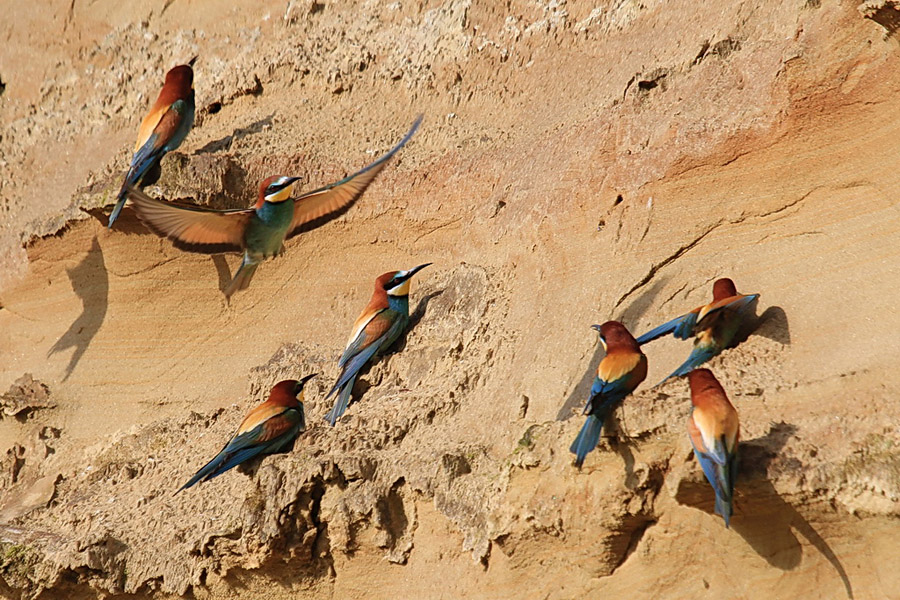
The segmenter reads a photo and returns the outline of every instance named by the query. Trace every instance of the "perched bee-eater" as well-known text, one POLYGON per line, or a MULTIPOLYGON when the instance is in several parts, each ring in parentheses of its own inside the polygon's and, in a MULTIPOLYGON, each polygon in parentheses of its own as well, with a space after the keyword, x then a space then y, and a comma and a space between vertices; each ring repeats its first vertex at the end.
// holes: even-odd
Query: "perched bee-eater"
POLYGON ((575 465, 581 468, 587 454, 597 446, 605 419, 624 398, 634 391, 647 375, 647 358, 641 351, 637 342, 625 326, 616 321, 609 321, 601 325, 592 325, 600 334, 600 340, 607 354, 598 366, 597 374, 591 389, 591 394, 582 413, 588 415, 587 419, 575 440, 570 447, 570 451, 576 455, 575 465))
POLYGON ((409 294, 411 279, 418 272, 432 263, 427 263, 406 271, 392 271, 384 274, 376 279, 374 292, 369 303, 356 320, 347 345, 338 363, 342 370, 337 381, 325 399, 338 392, 334 407, 324 418, 333 426, 344 413, 350 401, 352 390, 358 374, 365 364, 387 350, 407 328, 409 321, 409 294))
POLYGON ((670 333, 682 340, 695 336, 694 348, 686 361, 659 384, 673 377, 683 376, 695 368, 716 356, 733 343, 735 336, 739 330, 745 312, 759 296, 759 294, 742 295, 738 293, 731 279, 723 278, 715 281, 713 288, 713 301, 709 304, 696 308, 689 312, 657 327, 637 338, 637 342, 642 345, 670 333))
POLYGON ((692 411, 688 421, 688 430, 695 455, 699 462, 707 479, 715 491, 715 512, 723 517, 727 528, 729 527, 732 508, 734 484, 737 473, 737 451, 739 435, 738 413, 728 399, 722 387, 709 369, 695 369, 688 374, 691 393, 692 411))
POLYGON ((167 73, 164 85, 155 103, 141 124, 131 164, 117 198, 116 204, 110 216, 108 225, 110 229, 124 206, 129 186, 136 186, 152 169, 156 169, 165 154, 179 147, 188 134, 194 121, 195 105, 192 67, 196 57, 184 65, 176 66, 167 73))
POLYGON ((278 383, 271 390, 268 399, 251 410, 243 420, 235 434, 219 453, 175 493, 190 487, 199 481, 207 481, 258 455, 270 454, 290 449, 298 435, 305 430, 305 418, 303 404, 303 390, 305 383, 316 374, 311 374, 300 380, 285 380, 278 383))
POLYGON ((132 186, 129 191, 137 216, 156 234, 174 239, 176 246, 189 251, 209 253, 228 251, 243 251, 242 262, 224 293, 228 299, 237 291, 248 287, 258 265, 264 260, 283 253, 284 241, 300 233, 305 226, 319 219, 348 208, 358 199, 386 165, 387 161, 409 141, 421 122, 421 115, 403 139, 386 154, 360 171, 337 182, 304 194, 290 201, 294 185, 300 178, 274 175, 261 183, 256 204, 248 209, 218 210, 155 200, 132 186))

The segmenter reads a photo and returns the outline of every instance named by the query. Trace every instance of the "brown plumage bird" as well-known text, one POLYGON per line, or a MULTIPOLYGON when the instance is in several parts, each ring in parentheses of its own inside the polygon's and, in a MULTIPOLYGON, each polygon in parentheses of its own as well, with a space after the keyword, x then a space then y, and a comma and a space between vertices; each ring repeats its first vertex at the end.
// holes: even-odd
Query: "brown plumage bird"
POLYGON ((110 229, 118 217, 125 203, 128 188, 137 185, 151 170, 156 169, 165 154, 179 147, 189 133, 194 120, 195 106, 192 67, 196 57, 186 64, 174 67, 166 74, 165 83, 155 103, 141 124, 130 167, 127 173, 108 223, 110 229))

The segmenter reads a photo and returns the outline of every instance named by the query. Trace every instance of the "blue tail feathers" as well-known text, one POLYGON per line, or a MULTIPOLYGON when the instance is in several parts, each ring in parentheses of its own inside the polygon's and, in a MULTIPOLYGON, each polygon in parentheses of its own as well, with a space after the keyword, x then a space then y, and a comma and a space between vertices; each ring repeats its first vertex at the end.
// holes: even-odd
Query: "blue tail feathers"
POLYGON ((723 497, 717 492, 715 502, 715 512, 723 517, 726 528, 730 528, 730 520, 732 513, 732 504, 730 500, 723 497))
POLYGON ((696 345, 686 361, 677 369, 673 372, 671 376, 678 377, 686 375, 691 371, 711 359, 718 354, 718 349, 713 346, 696 345))
POLYGON ((120 192, 113 210, 109 218, 108 225, 108 229, 112 228, 114 222, 115 222, 124 206, 127 194, 126 188, 124 185, 123 188, 120 192))
POLYGON ((602 431, 603 420, 591 413, 587 418, 577 437, 570 447, 570 451, 576 455, 575 463, 580 469, 587 454, 596 448, 602 431))
POLYGON ((333 407, 324 418, 333 427, 336 422, 345 412, 349 404, 351 397, 353 387, 357 376, 353 375, 350 379, 345 382, 340 388, 333 407))
POLYGON ((658 383, 653 387, 658 387, 670 379, 677 377, 682 377, 709 360, 716 356, 720 352, 712 346, 695 346, 688 358, 684 363, 669 375, 658 383))

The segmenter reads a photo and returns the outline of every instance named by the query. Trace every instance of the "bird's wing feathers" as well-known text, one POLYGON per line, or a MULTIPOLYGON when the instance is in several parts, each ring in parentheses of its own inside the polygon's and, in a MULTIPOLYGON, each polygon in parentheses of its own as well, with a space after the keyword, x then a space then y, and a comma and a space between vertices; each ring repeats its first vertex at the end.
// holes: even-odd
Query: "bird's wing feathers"
POLYGON ((358 321, 356 336, 348 343, 338 363, 339 367, 343 367, 352 357, 364 349, 368 347, 385 334, 389 330, 396 320, 394 313, 386 308, 378 311, 369 318, 361 323, 358 321))
POLYGON ((286 238, 290 238, 301 232, 303 226, 316 220, 349 207, 353 202, 359 198, 368 186, 375 178, 383 167, 383 163, 377 168, 354 175, 326 188, 306 194, 294 200, 294 213, 292 222, 286 238))
POLYGON ((163 117, 170 109, 172 105, 166 104, 155 105, 143 120, 139 129, 139 133, 135 147, 135 153, 144 147, 163 117))
POLYGON ((260 454, 276 451, 303 429, 304 424, 302 410, 271 405, 264 403, 246 416, 237 433, 214 458, 205 465, 184 485, 178 491, 191 487, 199 481, 207 481, 260 454), (246 427, 250 420, 257 424, 246 427))
POLYGON ((649 331, 637 338, 638 344, 642 345, 671 333, 678 339, 686 340, 695 335, 696 330, 705 326, 701 321, 717 314, 726 307, 741 311, 760 295, 754 294, 751 295, 737 295, 697 308, 684 315, 675 318, 649 331))
POLYGON ((710 456, 716 464, 723 466, 727 463, 729 454, 726 445, 725 438, 722 434, 713 439, 709 454, 710 456))
POLYGON ((261 453, 275 450, 283 441, 278 438, 293 437, 292 433, 302 421, 302 417, 296 409, 275 406, 271 406, 259 414, 270 412, 277 408, 277 413, 269 417, 250 429, 246 429, 243 422, 240 431, 228 444, 221 453, 227 457, 224 463, 217 470, 217 474, 225 471, 261 453))
POLYGON ((597 412, 603 405, 612 406, 630 393, 643 381, 646 376, 647 365, 645 356, 636 352, 609 354, 603 359, 598 368, 598 374, 591 389, 591 395, 586 404, 584 412, 597 412), (596 404, 599 400, 600 405, 596 404))
POLYGON ((361 170, 339 181, 305 194, 294 200, 294 215, 286 239, 293 237, 302 231, 303 226, 323 217, 350 207, 363 193, 385 167, 388 160, 406 144, 415 132, 422 120, 421 116, 416 119, 410 130, 398 144, 387 153, 361 170))
POLYGON ((151 133, 144 145, 139 148, 133 155, 127 178, 129 184, 137 182, 153 162, 160 154, 162 144, 159 143, 160 137, 157 133, 151 133))
POLYGON ((695 332, 695 328, 698 321, 698 315, 700 312, 701 308, 698 308, 691 311, 682 317, 679 321, 673 332, 673 336, 677 339, 686 340, 693 336, 695 332))
POLYGON ((697 343, 684 363, 663 380, 656 385, 660 385, 669 379, 676 377, 681 377, 686 375, 691 371, 716 356, 722 350, 712 342, 697 343))
POLYGON ((683 318, 688 315, 683 315, 662 324, 640 336, 636 340, 639 345, 642 345, 673 332, 680 323, 683 318))
POLYGON ((297 409, 290 408, 280 415, 267 420, 260 425, 261 429, 255 443, 264 443, 275 439, 291 431, 296 430, 299 426, 303 425, 303 417, 297 409))
POLYGON ((723 489, 719 479, 716 467, 716 462, 710 453, 706 445, 701 432, 692 414, 688 421, 688 427, 690 439, 695 455, 700 463, 706 477, 710 484, 717 490, 717 494, 723 489))
POLYGON ((736 413, 728 406, 720 404, 702 408, 698 406, 692 409, 689 421, 689 430, 693 444, 698 451, 702 452, 717 464, 723 467, 727 463, 736 446, 737 436, 737 422, 736 413))
POLYGON ((749 295, 738 295, 723 299, 705 306, 699 312, 698 317, 698 321, 702 321, 709 318, 725 309, 729 309, 741 311, 758 298, 759 294, 753 294, 749 295))
POLYGON ((365 339, 365 328, 372 320, 376 318, 381 311, 376 310, 368 314, 368 307, 357 319, 354 324, 354 328, 349 337, 344 351, 338 364, 339 368, 343 366, 344 362, 358 350, 365 339))
POLYGON ((378 318, 370 321, 357 338, 358 346, 352 345, 346 349, 342 359, 342 372, 328 396, 330 396, 343 386, 350 380, 355 377, 365 364, 369 360, 380 350, 384 348, 385 342, 396 338, 400 333, 403 327, 403 319, 395 318, 378 318), (351 353, 353 348, 357 348, 355 352, 351 353))
POLYGON ((688 420, 688 429, 690 440, 695 451, 705 453, 707 452, 706 446, 699 428, 697 425, 692 411, 691 415, 688 420))
POLYGON ((236 436, 244 434, 265 423, 269 420, 278 416, 288 411, 288 407, 278 405, 268 402, 263 402, 255 407, 245 416, 238 429, 236 436))
POLYGON ((166 144, 174 138, 184 119, 183 113, 187 110, 184 100, 179 100, 172 104, 151 112, 148 118, 153 117, 153 121, 144 120, 139 135, 139 143, 136 147, 131 163, 131 170, 139 177, 156 158, 163 154, 166 144), (145 131, 143 126, 153 124, 152 128, 145 131))
POLYGON ((207 481, 216 477, 224 473, 238 465, 266 451, 267 445, 253 445, 232 449, 233 454, 224 454, 220 457, 221 463, 217 468, 206 475, 202 480, 207 481))
POLYGON ((238 251, 243 248, 245 230, 254 213, 254 209, 214 210, 193 206, 166 202, 152 198, 137 188, 130 186, 128 192, 138 217, 156 234, 170 238, 181 248, 192 251, 206 252, 231 250, 238 251))
POLYGON ((638 345, 642 345, 671 333, 678 339, 686 339, 692 336, 698 313, 702 309, 698 308, 686 314, 677 317, 649 331, 637 338, 638 345))
POLYGON ((154 129, 153 136, 159 136, 159 141, 156 145, 161 149, 176 137, 176 134, 181 127, 185 118, 184 114, 188 109, 184 100, 178 100, 163 114, 158 124, 154 129))

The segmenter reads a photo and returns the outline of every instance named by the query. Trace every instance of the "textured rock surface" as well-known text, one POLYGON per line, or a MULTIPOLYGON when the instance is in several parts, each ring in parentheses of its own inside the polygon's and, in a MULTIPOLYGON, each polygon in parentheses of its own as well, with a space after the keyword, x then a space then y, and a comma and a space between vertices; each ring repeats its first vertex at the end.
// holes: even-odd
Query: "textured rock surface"
MULTIPOLYGON (((171 597, 364 598, 781 597, 896 597, 900 500, 897 313, 891 293, 900 283, 900 61, 890 2, 510 2, 249 2, 17 3, 0 26, 0 170, 0 390, 31 373, 48 408, 0 421, 0 595, 15 598, 171 597), (258 179, 277 171, 301 174, 310 187, 333 181, 390 147, 420 111, 427 115, 421 131, 360 202, 345 215, 288 243, 284 257, 261 266, 250 290, 225 303, 220 292, 237 258, 185 254, 145 231, 128 210, 113 233, 96 217, 117 191, 138 123, 167 68, 196 54, 198 124, 150 193, 228 208, 250 204, 258 179), (761 293, 759 327, 744 343, 710 363, 741 413, 743 458, 731 531, 723 527, 684 433, 689 404, 685 382, 643 388, 620 409, 602 444, 577 472, 567 450, 582 421, 574 417, 602 354, 589 325, 615 317, 638 332, 704 302, 715 277, 734 277, 740 291, 761 293), (357 386, 361 399, 332 430, 321 420, 343 342, 378 273, 434 261, 413 285, 414 326, 398 351, 377 362, 357 386), (172 492, 214 453, 274 381, 319 371, 306 393, 309 428, 293 450, 174 496, 172 492)), ((649 345, 650 384, 680 364, 690 347, 667 338, 649 345)))

